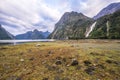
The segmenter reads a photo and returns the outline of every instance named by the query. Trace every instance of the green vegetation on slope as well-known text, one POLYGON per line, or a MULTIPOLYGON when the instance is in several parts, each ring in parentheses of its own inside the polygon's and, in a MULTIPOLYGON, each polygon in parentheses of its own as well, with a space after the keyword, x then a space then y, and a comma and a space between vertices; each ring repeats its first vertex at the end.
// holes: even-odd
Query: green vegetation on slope
POLYGON ((112 14, 108 15, 105 16, 100 18, 100 19, 97 20, 97 23, 95 28, 92 32, 90 38, 102 38, 115 39, 120 39, 120 10, 112 14), (109 22, 108 25, 109 23, 109 34, 107 37, 107 27, 106 23, 109 22))

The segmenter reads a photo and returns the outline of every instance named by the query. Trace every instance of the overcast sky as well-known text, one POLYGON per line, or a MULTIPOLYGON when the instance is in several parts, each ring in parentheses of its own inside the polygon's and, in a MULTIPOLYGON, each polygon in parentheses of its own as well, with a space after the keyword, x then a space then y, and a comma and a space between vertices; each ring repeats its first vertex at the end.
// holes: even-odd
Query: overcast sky
POLYGON ((76 11, 76 12, 80 12, 89 17, 92 17, 96 15, 101 9, 105 7, 111 3, 118 2, 120 2, 120 0, 0 0, 0 23, 6 30, 15 35, 18 34, 24 33, 31 30, 37 29, 41 31, 48 31, 52 32, 54 28, 54 25, 60 18, 65 12, 76 11))

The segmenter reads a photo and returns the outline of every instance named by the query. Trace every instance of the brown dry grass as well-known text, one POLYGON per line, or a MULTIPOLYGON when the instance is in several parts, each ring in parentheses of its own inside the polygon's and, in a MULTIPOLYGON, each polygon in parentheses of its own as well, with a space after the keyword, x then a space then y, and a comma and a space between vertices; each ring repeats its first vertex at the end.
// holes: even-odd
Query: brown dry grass
POLYGON ((4 46, 0 46, 0 79, 2 80, 6 79, 11 80, 18 80, 16 79, 23 80, 42 80, 46 78, 49 80, 94 80, 100 79, 101 80, 119 80, 120 78, 120 41, 118 40, 78 40, 76 41, 73 40, 69 41, 63 41, 47 42, 43 42, 31 43, 21 44, 13 46, 9 45, 4 46), (75 66, 71 66, 72 60, 75 59, 79 62, 79 64, 75 66), (92 74, 87 73, 85 70, 90 68, 91 67, 95 68, 93 69, 95 70, 91 71, 92 74), (85 65, 84 61, 88 60, 91 64, 87 66, 85 65), (57 65, 55 64, 58 59, 63 63, 59 65, 57 65), (40 44, 40 46, 36 46, 36 44, 40 44))

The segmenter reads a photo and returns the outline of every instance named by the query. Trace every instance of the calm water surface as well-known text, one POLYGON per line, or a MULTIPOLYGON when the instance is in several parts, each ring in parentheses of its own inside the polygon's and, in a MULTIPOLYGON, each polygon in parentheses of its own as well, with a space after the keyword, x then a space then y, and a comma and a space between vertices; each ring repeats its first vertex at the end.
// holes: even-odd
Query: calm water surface
POLYGON ((38 39, 34 40, 0 40, 0 44, 15 44, 13 45, 17 44, 29 42, 51 42, 56 40, 53 39, 38 39))

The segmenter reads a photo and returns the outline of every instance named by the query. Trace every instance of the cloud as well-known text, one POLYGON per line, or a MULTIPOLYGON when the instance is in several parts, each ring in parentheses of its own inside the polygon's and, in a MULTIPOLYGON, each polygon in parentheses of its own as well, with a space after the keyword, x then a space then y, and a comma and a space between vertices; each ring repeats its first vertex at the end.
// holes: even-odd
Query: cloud
POLYGON ((66 12, 74 11, 81 12, 87 16, 92 17, 96 15, 101 9, 105 7, 109 4, 115 2, 119 2, 119 0, 18 0, 1 0, 0 5, 0 24, 2 24, 4 28, 14 35, 26 32, 27 31, 37 29, 43 31, 48 31, 52 32, 54 28, 54 24, 60 19, 62 15, 66 12))
POLYGON ((116 2, 120 2, 120 0, 84 0, 86 1, 81 1, 79 4, 79 11, 83 13, 89 17, 93 17, 94 16, 99 12, 101 11, 99 10, 101 10, 105 7, 112 3, 116 2))
POLYGON ((57 16, 55 14, 59 15, 59 13, 48 7, 44 4, 40 3, 43 1, 37 0, 19 0, 21 1, 15 0, 3 0, 5 1, 1 1, 0 6, 0 22, 3 23, 4 23, 5 28, 10 32, 14 34, 18 34, 25 31, 32 30, 36 28, 40 30, 43 30, 43 28, 46 28, 46 31, 48 26, 49 27, 53 27, 53 25, 51 25, 51 21, 53 23, 52 21, 56 22, 55 21, 57 20, 57 16), (39 24, 41 26, 35 26, 35 24, 39 24), (15 31, 10 30, 13 29, 19 29, 15 31), (43 27, 42 25, 46 25, 47 27, 43 27), (45 22, 47 21, 48 23, 45 22), (5 27, 8 26, 10 27, 5 27), (38 4, 39 3, 41 4, 38 4), (52 13, 53 12, 55 13, 52 13), (17 31, 19 32, 16 32, 17 31))

